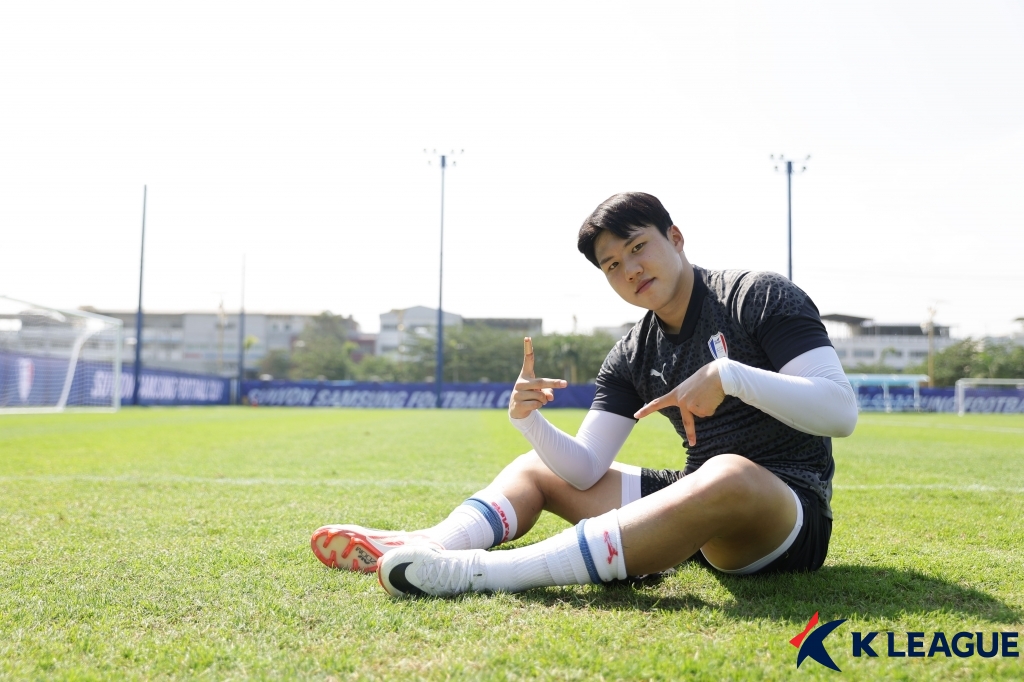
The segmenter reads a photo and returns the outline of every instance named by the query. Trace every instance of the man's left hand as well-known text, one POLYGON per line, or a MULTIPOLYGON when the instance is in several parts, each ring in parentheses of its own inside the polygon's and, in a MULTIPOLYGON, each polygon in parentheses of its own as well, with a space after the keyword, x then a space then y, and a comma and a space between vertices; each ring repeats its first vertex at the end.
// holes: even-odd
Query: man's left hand
POLYGON ((696 445, 696 434, 693 416, 706 417, 713 415, 718 406, 724 401, 725 395, 717 366, 714 362, 704 366, 667 394, 650 402, 635 413, 634 417, 640 419, 662 409, 670 407, 679 407, 688 441, 690 446, 696 445))

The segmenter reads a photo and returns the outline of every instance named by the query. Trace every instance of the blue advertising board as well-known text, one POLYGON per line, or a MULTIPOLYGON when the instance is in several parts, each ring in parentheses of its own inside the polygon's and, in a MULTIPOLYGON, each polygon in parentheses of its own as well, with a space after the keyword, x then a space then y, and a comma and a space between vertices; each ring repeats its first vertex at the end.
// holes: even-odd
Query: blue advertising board
MULTIPOLYGON (((391 409, 414 408, 434 408, 437 404, 436 387, 431 383, 417 383, 413 384, 334 381, 274 381, 243 381, 243 402, 256 406, 381 408, 391 409)), ((440 407, 447 409, 506 409, 512 385, 488 383, 445 383, 442 389, 440 407)), ((975 388, 968 391, 965 400, 966 411, 984 413, 1024 413, 1024 390, 975 388)), ((861 411, 915 411, 914 391, 908 387, 890 387, 887 401, 880 386, 859 386, 857 394, 858 404, 861 411)), ((572 385, 555 391, 556 400, 545 408, 590 408, 596 388, 593 384, 572 385)), ((924 389, 920 390, 919 410, 929 412, 956 412, 954 388, 924 389)))
MULTIPOLYGON (((202 375, 143 367, 140 377, 139 402, 143 405, 225 405, 231 402, 231 379, 208 375, 202 375)), ((121 398, 123 405, 131 402, 134 387, 133 363, 123 366, 121 378, 121 398)), ((93 376, 92 391, 103 391, 104 381, 112 386, 112 377, 93 376)))
MULTIPOLYGON (((414 408, 434 408, 438 406, 436 387, 433 383, 401 383, 276 381, 244 381, 242 385, 243 402, 258 406, 387 408, 391 409, 414 408)), ((487 383, 444 383, 440 398, 440 407, 446 409, 506 409, 512 388, 510 384, 487 383)), ((594 398, 595 386, 590 383, 557 390, 555 401, 546 407, 589 408, 594 398)))
MULTIPOLYGON (((338 381, 243 381, 241 402, 256 406, 383 408, 391 409, 424 409, 437 407, 436 386, 432 383, 385 383, 338 381)), ((27 407, 52 406, 58 401, 67 381, 68 361, 60 358, 0 352, 0 407, 27 407)), ((231 379, 149 368, 143 368, 140 380, 139 402, 144 405, 223 405, 231 402, 231 379)), ((881 386, 859 386, 857 392, 858 407, 863 411, 893 411, 956 412, 955 395, 953 388, 920 389, 916 404, 913 390, 908 387, 890 387, 887 398, 881 386)), ((445 383, 440 398, 440 407, 446 409, 506 409, 513 386, 502 383, 445 383)), ((67 404, 72 407, 109 405, 114 375, 110 364, 80 361, 75 367, 67 404)), ((965 395, 965 411, 973 413, 1024 413, 1024 388, 970 388, 965 395)), ((590 408, 597 388, 591 383, 555 390, 556 400, 546 408, 590 408)), ((120 388, 122 403, 129 404, 133 393, 133 372, 130 363, 122 369, 120 388)))
MULTIPOLYGON (((67 384, 69 364, 67 359, 25 354, 0 353, 0 407, 47 407, 57 404, 67 384)), ((146 405, 207 405, 230 404, 230 380, 219 377, 155 369, 143 368, 140 378, 140 403, 146 405)), ((114 380, 113 366, 109 363, 79 361, 74 368, 66 403, 68 407, 110 406, 114 380)), ((124 365, 121 376, 120 389, 122 403, 130 403, 134 389, 133 365, 124 365)))
MULTIPOLYGON (((1024 413, 1024 390, 1012 388, 972 388, 966 391, 964 402, 965 411, 973 413, 1024 413)), ((921 388, 918 409, 923 412, 957 412, 955 390, 951 388, 921 388)), ((858 406, 861 411, 887 411, 887 403, 882 386, 859 386, 857 394, 858 406)), ((888 409, 896 412, 915 411, 915 401, 913 389, 909 387, 889 387, 888 409)))

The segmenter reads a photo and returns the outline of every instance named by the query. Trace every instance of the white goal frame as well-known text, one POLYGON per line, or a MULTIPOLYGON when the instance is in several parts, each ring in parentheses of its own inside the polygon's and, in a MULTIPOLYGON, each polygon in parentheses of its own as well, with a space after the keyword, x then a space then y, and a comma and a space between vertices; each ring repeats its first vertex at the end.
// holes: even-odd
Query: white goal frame
MULTIPOLYGON (((14 304, 50 318, 59 322, 67 322, 71 320, 81 320, 82 324, 76 332, 69 352, 66 357, 68 364, 59 396, 54 405, 41 405, 22 407, 8 407, 0 406, 0 414, 51 413, 69 411, 115 412, 121 408, 121 379, 123 340, 123 322, 119 319, 81 310, 73 310, 54 308, 6 296, 0 296, 0 304, 14 304), (86 342, 100 332, 113 334, 113 351, 110 359, 112 379, 111 394, 111 401, 109 405, 86 406, 67 406, 76 372, 86 342)), ((20 318, 5 317, 19 320, 17 331, 21 329, 20 318)), ((4 345, 0 342, 0 351, 5 350, 4 345)))
POLYGON ((967 387, 990 386, 1012 386, 1020 389, 1024 389, 1024 378, 1016 379, 993 379, 971 378, 958 379, 955 383, 955 403, 958 416, 963 417, 965 414, 965 391, 967 387))

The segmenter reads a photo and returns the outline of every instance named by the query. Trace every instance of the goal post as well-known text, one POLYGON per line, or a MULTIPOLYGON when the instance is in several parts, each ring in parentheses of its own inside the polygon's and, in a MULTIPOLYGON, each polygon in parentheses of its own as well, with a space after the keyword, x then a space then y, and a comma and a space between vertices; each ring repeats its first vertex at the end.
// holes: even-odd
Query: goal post
POLYGON ((122 320, 85 311, 58 309, 0 296, 0 413, 25 412, 58 412, 72 408, 118 410, 121 402, 122 320))
POLYGON ((973 378, 958 379, 955 383, 955 400, 956 410, 959 416, 964 416, 966 412, 966 393, 967 389, 987 386, 1000 387, 1011 387, 1019 390, 1024 390, 1024 378, 1014 379, 995 379, 973 378))

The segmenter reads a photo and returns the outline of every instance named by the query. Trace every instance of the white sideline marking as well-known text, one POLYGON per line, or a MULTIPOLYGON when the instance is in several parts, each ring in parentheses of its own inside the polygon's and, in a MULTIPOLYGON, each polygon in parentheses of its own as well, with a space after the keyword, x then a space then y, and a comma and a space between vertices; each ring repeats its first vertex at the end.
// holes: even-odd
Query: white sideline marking
POLYGON ((1024 428, 1006 427, 990 427, 928 423, 918 423, 907 421, 879 421, 865 420, 861 417, 860 423, 871 426, 881 426, 908 427, 926 429, 941 429, 963 431, 975 431, 1001 433, 1024 434, 1024 428))
POLYGON ((941 484, 865 484, 863 485, 835 485, 833 489, 842 490, 937 490, 959 492, 995 493, 1024 494, 1024 487, 1018 488, 1012 488, 997 487, 977 484, 965 485, 941 484))
POLYGON ((419 482, 406 480, 384 479, 373 480, 357 479, 311 479, 265 478, 199 477, 172 475, 128 475, 112 476, 90 475, 20 475, 0 476, 0 482, 30 481, 45 482, 83 482, 143 484, 190 483, 244 486, 258 486, 263 485, 317 487, 315 486, 344 487, 358 486, 363 487, 412 487, 419 486, 449 489, 466 489, 483 487, 479 482, 459 484, 453 483, 419 482))

